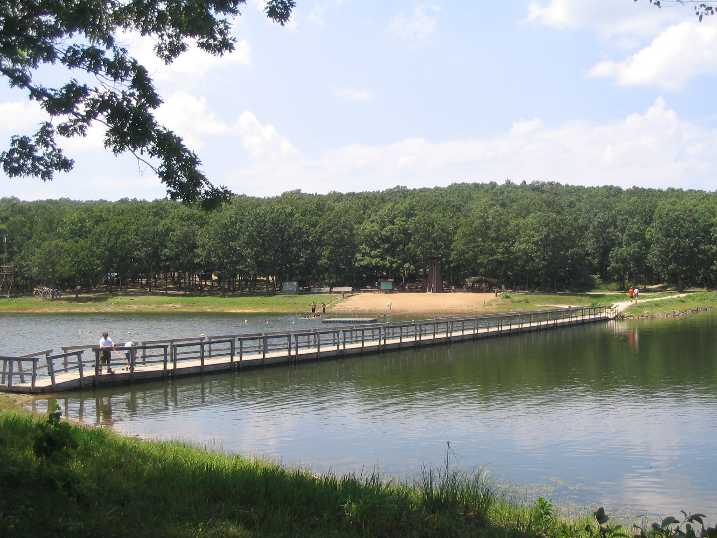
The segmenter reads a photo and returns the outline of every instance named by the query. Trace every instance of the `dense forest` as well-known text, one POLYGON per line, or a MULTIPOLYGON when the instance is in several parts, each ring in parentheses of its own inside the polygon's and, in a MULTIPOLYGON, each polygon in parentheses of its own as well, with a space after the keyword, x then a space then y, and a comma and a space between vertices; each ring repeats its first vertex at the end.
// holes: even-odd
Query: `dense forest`
POLYGON ((694 286, 714 287, 717 282, 717 194, 700 191, 574 187, 551 183, 508 183, 458 184, 445 188, 411 190, 399 187, 381 192, 318 195, 290 192, 274 198, 236 197, 213 212, 171 201, 78 202, 67 200, 28 202, 10 198, 0 199, 0 235, 7 234, 8 262, 16 265, 18 285, 24 290, 40 284, 64 288, 91 288, 100 284, 138 282, 149 287, 174 286, 187 289, 201 277, 224 290, 250 290, 261 284, 297 280, 303 285, 364 287, 385 276, 402 284, 423 281, 431 257, 441 257, 445 282, 461 288, 468 277, 485 276, 513 289, 587 289, 599 281, 625 286, 664 282, 679 288, 694 286))

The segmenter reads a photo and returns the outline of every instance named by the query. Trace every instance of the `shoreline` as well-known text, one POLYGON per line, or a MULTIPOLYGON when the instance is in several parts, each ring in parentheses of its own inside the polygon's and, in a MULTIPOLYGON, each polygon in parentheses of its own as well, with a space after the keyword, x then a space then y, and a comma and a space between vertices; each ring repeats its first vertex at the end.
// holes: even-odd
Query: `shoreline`
MULTIPOLYGON (((24 531, 17 536, 37 536, 71 534, 104 535, 121 528, 123 536, 229 536, 245 538, 257 536, 357 537, 374 536, 476 536, 514 538, 537 538, 543 536, 602 536, 596 516, 589 513, 600 505, 594 504, 582 514, 565 510, 542 497, 530 502, 519 499, 480 472, 468 473, 445 468, 424 469, 414 481, 396 480, 375 472, 360 474, 315 473, 305 468, 288 466, 258 457, 247 457, 214 450, 179 440, 165 441, 122 434, 112 429, 63 420, 54 428, 44 414, 0 408, 0 429, 6 442, 0 445, 0 452, 7 464, 3 475, 13 482, 12 503, 4 505, 0 495, 0 508, 5 513, 0 531, 24 531), (37 454, 37 436, 49 436, 54 439, 49 457, 37 454), (63 488, 48 488, 48 479, 61 476, 63 488), (148 512, 145 500, 152 499, 153 510, 148 512), (106 511, 107 506, 123 506, 122 510, 106 511), (102 497, 101 503, 87 501, 102 497)), ((616 517, 627 525, 638 518, 616 517)))
POLYGON ((501 294, 460 292, 439 294, 417 293, 357 293, 346 296, 322 294, 257 296, 213 296, 139 295, 134 293, 61 299, 56 301, 45 301, 34 297, 0 298, 0 315, 76 315, 80 316, 103 315, 115 316, 140 315, 208 315, 229 315, 272 316, 303 315, 309 312, 312 303, 327 305, 327 316, 391 316, 398 319, 426 319, 439 316, 469 316, 559 308, 600 305, 613 305, 620 311, 621 319, 680 319, 717 309, 717 292, 709 291, 645 293, 638 302, 626 301, 622 292, 592 292, 584 293, 560 293, 505 292, 501 294))

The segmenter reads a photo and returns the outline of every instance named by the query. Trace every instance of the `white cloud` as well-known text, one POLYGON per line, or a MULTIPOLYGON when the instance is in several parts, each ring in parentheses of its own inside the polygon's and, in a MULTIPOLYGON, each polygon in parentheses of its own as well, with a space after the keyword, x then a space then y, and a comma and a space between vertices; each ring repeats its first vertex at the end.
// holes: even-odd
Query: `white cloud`
POLYGON ((168 98, 158 111, 157 116, 161 123, 176 132, 193 149, 201 148, 208 137, 214 137, 216 141, 223 137, 226 141, 236 137, 251 159, 270 162, 295 156, 298 152, 286 138, 280 135, 272 124, 262 124, 252 112, 244 110, 236 120, 229 122, 217 117, 209 108, 205 98, 184 92, 176 92, 168 98))
POLYGON ((251 65, 251 47, 245 39, 237 42, 234 51, 223 56, 216 56, 203 51, 196 46, 192 46, 185 52, 168 65, 156 56, 153 48, 155 43, 151 38, 142 36, 137 33, 125 33, 118 40, 127 47, 129 51, 140 63, 146 67, 153 78, 159 81, 174 79, 180 79, 185 83, 191 77, 198 79, 204 76, 212 69, 234 65, 251 65))
POLYGON ((436 10, 430 10, 422 5, 417 5, 411 14, 400 14, 393 17, 390 21, 388 27, 388 32, 400 39, 414 43, 426 41, 432 37, 436 31, 437 27, 437 18, 432 12, 436 10))
POLYGON ((13 134, 25 134, 25 131, 32 130, 40 123, 48 119, 47 115, 36 101, 28 101, 16 101, 0 102, 0 132, 7 132, 13 134))
POLYGON ((540 0, 529 3, 527 19, 531 22, 559 29, 573 29, 590 28, 604 37, 619 37, 640 38, 651 37, 667 26, 694 16, 691 10, 683 6, 670 6, 659 9, 651 5, 645 0, 638 2, 631 2, 624 0, 540 0))
POLYGON ((649 45, 622 61, 603 61, 595 65, 590 71, 590 76, 612 78, 621 86, 655 86, 673 91, 683 88, 691 79, 701 75, 717 73, 717 23, 707 20, 701 23, 696 21, 682 23, 671 26, 658 35, 649 45))
POLYGON ((166 127, 174 131, 183 138, 186 144, 194 149, 201 148, 204 137, 226 134, 231 132, 231 127, 220 121, 209 109, 205 98, 192 95, 186 92, 175 92, 163 103, 157 112, 157 119, 166 127))
MULTIPOLYGON (((493 135, 436 141, 423 138, 408 138, 384 145, 353 144, 326 149, 314 154, 302 151, 273 125, 261 122, 253 112, 245 111, 236 120, 226 121, 211 112, 203 98, 180 93, 171 96, 162 112, 167 122, 195 148, 211 137, 219 148, 238 149, 223 161, 206 160, 206 171, 216 183, 225 184, 237 192, 258 195, 271 195, 298 188, 308 192, 353 191, 384 189, 398 184, 414 187, 445 185, 459 181, 552 180, 572 184, 715 189, 717 157, 712 149, 717 146, 717 128, 710 129, 684 120, 660 98, 644 111, 605 123, 577 122, 551 126, 536 118, 515 121, 503 131, 493 135)), ((41 197, 41 190, 51 197, 69 196, 82 199, 102 197, 114 199, 124 196, 161 196, 162 186, 150 171, 143 177, 137 177, 138 167, 131 158, 116 159, 102 150, 78 160, 78 169, 44 187, 33 180, 7 183, 3 194, 31 198, 41 197), (112 176, 100 182, 95 180, 106 170, 112 170, 112 176), (127 171, 132 184, 122 183, 120 170, 127 171)))
POLYGON ((373 94, 370 90, 363 88, 343 87, 334 89, 334 94, 337 98, 348 101, 357 102, 365 102, 373 99, 373 94))
POLYGON ((239 136, 242 145, 252 159, 268 162, 279 162, 298 155, 296 148, 284 137, 280 135, 274 126, 269 124, 261 124, 252 112, 245 111, 240 116, 236 126, 236 131, 239 136))
MULTIPOLYGON (((445 185, 458 181, 501 181, 507 177, 517 180, 553 180, 574 184, 593 185, 612 184, 621 186, 714 188, 713 178, 717 175, 717 159, 712 150, 717 144, 717 132, 685 121, 661 99, 657 99, 646 111, 604 124, 574 123, 550 128, 537 119, 517 122, 508 131, 488 137, 460 139, 438 142, 415 137, 382 146, 355 144, 325 151, 316 156, 302 155, 271 126, 269 135, 258 139, 280 140, 291 148, 290 159, 275 157, 283 152, 274 151, 272 159, 264 158, 270 152, 251 150, 254 137, 246 137, 244 145, 254 158, 253 164, 227 175, 224 182, 238 191, 246 191, 251 184, 251 194, 272 194, 296 188, 318 192, 380 189, 399 184, 412 187, 445 185)), ((247 124, 257 120, 249 114, 247 124)))

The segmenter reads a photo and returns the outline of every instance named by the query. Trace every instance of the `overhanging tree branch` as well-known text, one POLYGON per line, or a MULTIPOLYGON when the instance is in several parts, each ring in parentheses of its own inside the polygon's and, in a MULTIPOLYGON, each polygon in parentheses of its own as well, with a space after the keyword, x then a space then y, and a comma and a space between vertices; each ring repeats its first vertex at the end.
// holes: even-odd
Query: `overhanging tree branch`
MULTIPOLYGON (((231 19, 239 15, 246 0, 212 0, 204 2, 189 0, 0 0, 0 75, 6 78, 10 86, 26 91, 29 99, 37 101, 49 117, 32 136, 12 136, 8 150, 0 152, 0 165, 9 177, 34 176, 46 181, 52 180, 56 172, 68 172, 75 162, 65 156, 55 140, 57 136, 68 138, 86 135, 90 124, 99 123, 106 126, 104 146, 115 154, 130 153, 154 170, 165 184, 169 198, 212 205, 222 201, 231 193, 224 187, 215 187, 200 170, 201 160, 185 146, 181 138, 155 121, 155 112, 162 102, 146 69, 117 44, 116 36, 121 32, 134 32, 155 40, 155 54, 169 64, 193 44, 207 53, 221 55, 234 51, 236 40, 231 34, 231 19), (46 87, 34 81, 38 69, 47 65, 59 65, 71 72, 80 73, 82 80, 75 78, 58 87, 46 87)), ((294 0, 266 0, 265 10, 267 17, 282 25, 288 22, 295 4, 294 0)))

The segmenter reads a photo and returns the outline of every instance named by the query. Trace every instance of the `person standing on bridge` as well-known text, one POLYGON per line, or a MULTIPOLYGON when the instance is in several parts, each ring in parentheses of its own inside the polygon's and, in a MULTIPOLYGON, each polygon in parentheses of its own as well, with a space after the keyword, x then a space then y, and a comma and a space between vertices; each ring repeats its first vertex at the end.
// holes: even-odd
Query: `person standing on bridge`
MULTIPOLYGON (((114 344, 107 331, 102 333, 102 337, 99 341, 99 345, 101 352, 101 364, 107 364, 107 373, 113 373, 113 370, 111 368, 111 352, 114 347, 114 344)), ((100 367, 100 373, 101 371, 101 365, 100 367)))

